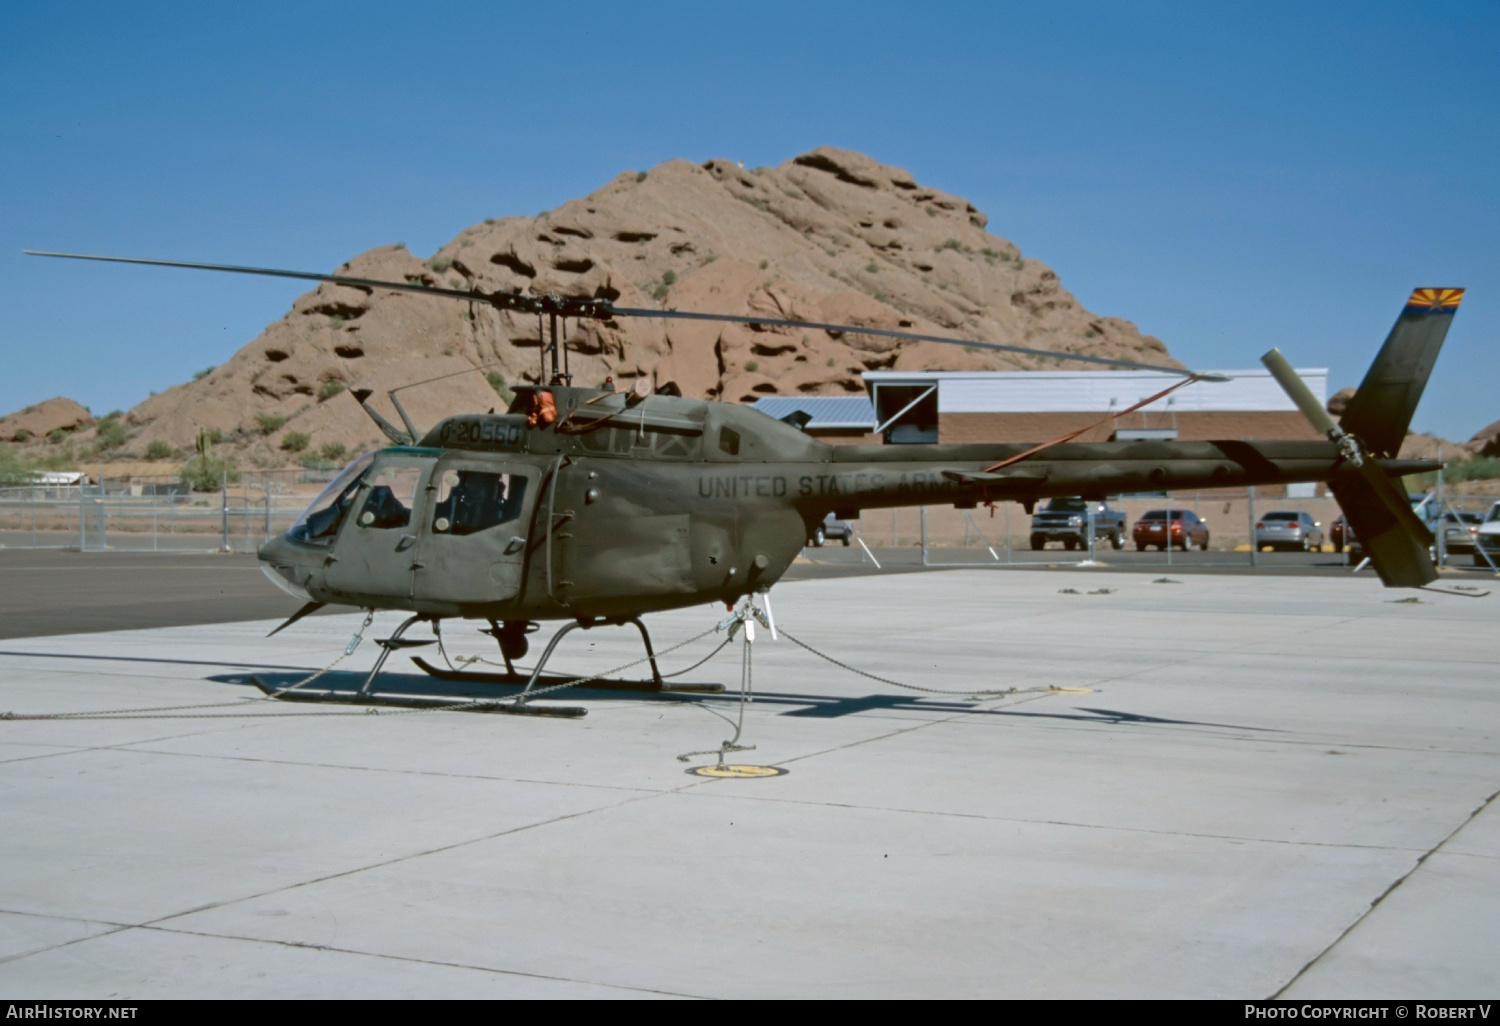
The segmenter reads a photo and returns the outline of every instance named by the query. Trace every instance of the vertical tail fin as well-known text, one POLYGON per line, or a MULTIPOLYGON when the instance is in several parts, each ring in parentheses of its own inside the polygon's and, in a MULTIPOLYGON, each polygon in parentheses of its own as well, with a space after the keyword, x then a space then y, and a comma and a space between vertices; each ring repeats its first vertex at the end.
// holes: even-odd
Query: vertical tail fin
POLYGON ((1360 439, 1368 453, 1378 457, 1396 457, 1465 290, 1461 288, 1420 288, 1415 289, 1341 419, 1340 427, 1360 439))

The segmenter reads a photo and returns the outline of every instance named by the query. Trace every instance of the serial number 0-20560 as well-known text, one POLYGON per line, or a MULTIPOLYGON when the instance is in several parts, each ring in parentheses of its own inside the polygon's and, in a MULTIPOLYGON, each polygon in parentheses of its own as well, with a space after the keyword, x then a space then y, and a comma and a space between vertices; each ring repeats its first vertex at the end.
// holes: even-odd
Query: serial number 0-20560
POLYGON ((443 443, 448 444, 478 443, 482 442, 493 443, 504 446, 519 446, 524 438, 525 429, 522 424, 491 419, 451 422, 444 425, 440 436, 443 443))

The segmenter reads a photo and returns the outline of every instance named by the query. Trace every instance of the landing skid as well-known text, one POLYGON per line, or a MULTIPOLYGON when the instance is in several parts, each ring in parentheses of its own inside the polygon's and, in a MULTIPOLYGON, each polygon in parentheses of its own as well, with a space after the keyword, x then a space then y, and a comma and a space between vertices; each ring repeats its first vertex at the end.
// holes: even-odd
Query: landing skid
MULTIPOLYGON (((581 686, 586 689, 659 693, 714 694, 724 693, 725 687, 721 684, 671 684, 653 681, 634 682, 629 681, 595 680, 581 686)), ((519 673, 513 674, 455 670, 438 667, 415 655, 410 660, 430 676, 446 681, 482 684, 524 686, 528 680, 519 673)))
POLYGON ((439 710, 447 709, 466 712, 565 718, 582 718, 588 710, 578 706, 561 706, 438 697, 415 696, 379 692, 375 693, 321 690, 293 690, 269 685, 252 675, 249 680, 265 695, 282 701, 312 703, 332 703, 370 707, 439 710))

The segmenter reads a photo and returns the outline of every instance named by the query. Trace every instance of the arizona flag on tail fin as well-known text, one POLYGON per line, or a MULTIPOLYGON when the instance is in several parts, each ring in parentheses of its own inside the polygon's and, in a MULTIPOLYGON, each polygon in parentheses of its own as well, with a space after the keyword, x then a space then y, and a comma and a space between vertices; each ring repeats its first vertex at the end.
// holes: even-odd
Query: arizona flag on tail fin
POLYGON ((1350 400, 1340 423, 1344 430, 1358 437, 1371 455, 1390 458, 1396 457, 1465 290, 1461 288, 1416 288, 1411 295, 1361 385, 1350 400))

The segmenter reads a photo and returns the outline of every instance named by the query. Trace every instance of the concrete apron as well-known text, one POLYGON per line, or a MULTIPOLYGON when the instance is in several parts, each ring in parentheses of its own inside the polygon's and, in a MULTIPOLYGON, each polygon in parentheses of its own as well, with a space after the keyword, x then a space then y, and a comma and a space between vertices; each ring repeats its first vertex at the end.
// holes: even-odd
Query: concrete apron
MULTIPOLYGON (((590 710, 581 722, 432 712, 351 716, 278 703, 195 711, 263 717, 0 722, 0 990, 11 998, 231 996, 932 996, 1485 997, 1500 984, 1500 828, 1496 602, 1423 594, 1416 605, 1366 579, 1126 575, 954 572, 787 583, 773 592, 778 626, 854 666, 930 688, 1090 688, 977 700, 912 692, 859 677, 759 633, 744 740, 758 747, 732 760, 787 767, 788 775, 743 781, 691 778, 674 756, 727 739, 740 677, 739 643, 685 679, 728 684, 722 698, 563 693, 590 710)), ((312 618, 267 641, 268 622, 11 640, 0 646, 0 711, 51 712, 216 703, 248 696, 248 671, 294 680, 340 653, 359 616, 312 618)), ((572 633, 555 658, 558 670, 593 674, 639 657, 633 630, 572 633)), ((708 607, 651 618, 659 649, 706 628, 724 614, 708 607)), ((392 691, 433 687, 399 654, 381 686, 392 691)), ((450 653, 494 655, 490 639, 454 625, 450 653)), ((667 673, 708 653, 706 642, 663 659, 667 673)), ((368 643, 346 662, 353 681, 375 656, 368 643)), ((370 636, 387 634, 399 617, 381 616, 370 636)))

